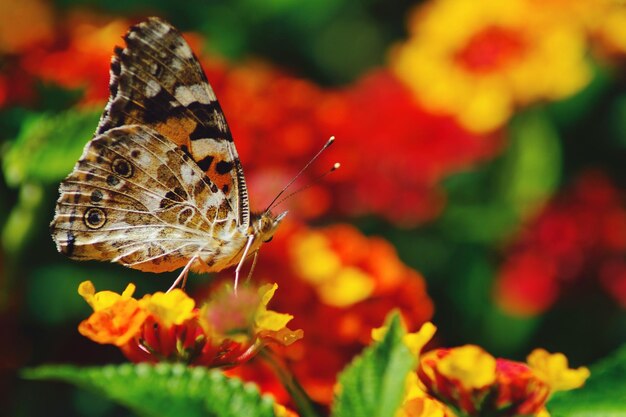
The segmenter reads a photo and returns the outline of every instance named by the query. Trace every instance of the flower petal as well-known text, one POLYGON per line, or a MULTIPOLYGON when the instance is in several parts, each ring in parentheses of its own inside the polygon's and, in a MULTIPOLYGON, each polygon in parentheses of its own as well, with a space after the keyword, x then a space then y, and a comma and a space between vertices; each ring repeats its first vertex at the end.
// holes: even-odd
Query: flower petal
POLYGON ((181 290, 177 288, 168 293, 158 292, 154 294, 144 296, 139 302, 141 307, 156 317, 161 322, 168 326, 173 325, 179 325, 189 319, 195 317, 197 313, 194 309, 196 302, 181 290))
POLYGON ((561 353, 551 354, 544 349, 536 349, 527 357, 527 362, 532 369, 536 373, 549 384, 552 392, 559 391, 570 390, 581 387, 590 374, 589 370, 585 367, 581 367, 576 369, 570 369, 568 366, 568 359, 561 353))
POLYGON ((451 349, 449 354, 441 359, 437 365, 437 369, 441 374, 453 379, 457 379, 462 383, 465 388, 472 388, 479 389, 489 385, 493 384, 496 378, 496 362, 495 358, 478 346, 472 345, 467 345, 457 348, 451 349))

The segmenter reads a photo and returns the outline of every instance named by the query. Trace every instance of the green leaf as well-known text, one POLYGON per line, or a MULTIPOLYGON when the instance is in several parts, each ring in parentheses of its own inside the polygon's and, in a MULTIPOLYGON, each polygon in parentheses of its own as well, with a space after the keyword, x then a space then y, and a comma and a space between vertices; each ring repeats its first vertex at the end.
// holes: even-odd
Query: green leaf
POLYGON ((398 313, 392 313, 385 322, 388 329, 384 339, 365 349, 363 353, 352 362, 339 376, 340 393, 336 395, 331 416, 340 417, 367 416, 372 417, 393 417, 401 403, 403 397, 406 377, 415 366, 415 359, 402 340, 405 333, 398 313))
POLYGON ((67 365, 54 365, 25 370, 22 375, 26 378, 39 380, 54 379, 65 381, 86 389, 98 392, 130 409, 139 415, 157 417, 197 417, 236 417, 242 416, 253 417, 274 417, 273 401, 270 397, 261 396, 256 386, 252 384, 245 384, 238 379, 225 377, 220 371, 198 367, 192 368, 179 364, 160 363, 156 365, 142 364, 128 364, 83 368, 67 365))
POLYGON ((25 119, 19 134, 8 150, 4 158, 3 169, 7 184, 16 187, 26 182, 57 183, 68 174, 81 154, 83 147, 92 136, 97 125, 101 110, 77 110, 73 109, 59 114, 34 114, 25 119))
POLYGON ((571 391, 556 393, 548 403, 547 408, 552 417, 594 417, 598 416, 609 417, 618 417, 626 416, 626 359, 626 344, 612 355, 591 367, 591 375, 583 388, 571 391))

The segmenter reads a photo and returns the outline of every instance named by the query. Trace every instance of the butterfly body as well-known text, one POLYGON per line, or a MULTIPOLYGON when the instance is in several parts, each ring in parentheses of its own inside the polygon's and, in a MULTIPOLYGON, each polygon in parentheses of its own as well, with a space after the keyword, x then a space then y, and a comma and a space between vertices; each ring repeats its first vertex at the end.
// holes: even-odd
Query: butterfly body
POLYGON ((275 217, 270 211, 254 214, 250 213, 246 184, 238 154, 221 108, 195 56, 178 31, 159 18, 152 18, 133 27, 125 37, 127 48, 116 48, 111 65, 111 95, 93 139, 86 146, 72 173, 61 184, 55 217, 51 224, 51 233, 59 251, 76 260, 106 260, 144 271, 163 272, 185 267, 200 272, 218 271, 239 263, 243 257, 256 252, 264 241, 270 240, 284 214, 275 217))

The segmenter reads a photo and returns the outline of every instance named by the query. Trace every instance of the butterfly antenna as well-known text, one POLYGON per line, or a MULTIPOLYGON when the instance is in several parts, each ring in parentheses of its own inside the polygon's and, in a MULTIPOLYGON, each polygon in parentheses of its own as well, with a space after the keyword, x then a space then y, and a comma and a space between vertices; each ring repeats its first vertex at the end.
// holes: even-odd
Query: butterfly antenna
MULTIPOLYGON (((290 181, 276 196, 271 202, 266 209, 265 212, 268 212, 274 205, 274 204, 281 196, 308 168, 324 151, 334 143, 336 137, 331 136, 325 144, 309 161, 290 181)), ((321 176, 322 177, 328 173, 333 171, 335 169, 330 169, 332 170, 321 176)), ((293 192, 290 196, 294 194, 293 192)))
POLYGON ((279 205, 288 199, 297 194, 309 188, 318 182, 322 179, 327 175, 336 170, 340 168, 340 163, 336 162, 331 169, 313 179, 310 183, 290 193, 271 206, 268 210, 279 205))

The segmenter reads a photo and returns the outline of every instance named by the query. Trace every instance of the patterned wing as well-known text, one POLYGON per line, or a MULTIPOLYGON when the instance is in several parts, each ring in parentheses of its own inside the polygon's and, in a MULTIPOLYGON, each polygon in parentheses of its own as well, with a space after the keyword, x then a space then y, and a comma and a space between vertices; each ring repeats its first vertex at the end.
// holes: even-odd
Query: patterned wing
POLYGON ((147 127, 135 125, 112 129, 89 142, 71 174, 61 183, 55 218, 51 225, 51 232, 59 251, 75 259, 109 260, 136 269, 155 272, 170 271, 182 267, 196 254, 210 260, 224 243, 219 237, 227 237, 236 231, 237 221, 224 195, 187 154, 162 135, 147 127))
POLYGON ((238 224, 249 227, 249 212, 248 195, 242 168, 231 134, 220 106, 197 59, 179 31, 165 21, 154 17, 131 28, 125 36, 126 48, 116 48, 111 64, 110 99, 101 118, 96 134, 101 134, 112 128, 132 124, 146 125, 156 130, 187 152, 218 188, 224 193, 232 209, 237 215, 238 224))

